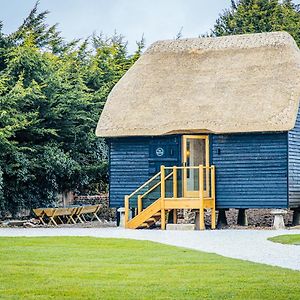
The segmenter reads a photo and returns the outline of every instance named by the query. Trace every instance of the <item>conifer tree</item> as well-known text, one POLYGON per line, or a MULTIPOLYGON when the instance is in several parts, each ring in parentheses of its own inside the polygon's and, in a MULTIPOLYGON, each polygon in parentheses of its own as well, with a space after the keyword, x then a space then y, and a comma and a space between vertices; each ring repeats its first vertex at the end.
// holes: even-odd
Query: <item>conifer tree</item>
POLYGON ((126 42, 122 36, 116 34, 108 38, 100 35, 81 41, 66 42, 57 30, 57 26, 48 26, 46 22, 47 11, 39 12, 37 3, 21 26, 13 33, 6 35, 1 33, 2 23, 0 23, 0 212, 3 216, 8 211, 14 215, 22 208, 29 208, 55 205, 57 194, 66 191, 75 191, 79 193, 97 193, 105 191, 107 184, 107 148, 104 140, 95 137, 95 130, 99 115, 108 95, 112 88, 139 56, 143 45, 139 45, 133 55, 128 55, 126 42))
POLYGON ((242 0, 236 1, 232 0, 230 8, 225 10, 218 18, 211 33, 212 36, 220 36, 238 34, 253 33, 277 31, 288 31, 294 38, 299 46, 300 44, 300 18, 299 5, 294 4, 291 0, 285 0, 281 1, 277 0, 242 0))

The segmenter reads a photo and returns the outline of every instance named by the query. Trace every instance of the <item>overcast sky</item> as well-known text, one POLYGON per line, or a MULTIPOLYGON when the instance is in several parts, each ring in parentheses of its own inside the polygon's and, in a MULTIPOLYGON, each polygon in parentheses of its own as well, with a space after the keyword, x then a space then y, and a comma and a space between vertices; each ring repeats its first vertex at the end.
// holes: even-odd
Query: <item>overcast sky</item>
MULTIPOLYGON (((230 5, 230 0, 40 0, 40 10, 50 10, 47 21, 50 24, 59 23, 59 29, 64 37, 69 40, 76 38, 86 38, 94 32, 98 33, 102 32, 106 35, 111 35, 115 30, 126 37, 129 42, 129 48, 131 52, 135 47, 135 41, 140 40, 143 34, 146 40, 146 45, 160 39, 170 39, 175 37, 182 27, 182 31, 183 37, 196 37, 200 34, 208 32, 212 27, 219 14, 230 5)), ((36 0, 1 0, 0 20, 4 22, 4 32, 9 33, 17 28, 28 14, 36 0)))

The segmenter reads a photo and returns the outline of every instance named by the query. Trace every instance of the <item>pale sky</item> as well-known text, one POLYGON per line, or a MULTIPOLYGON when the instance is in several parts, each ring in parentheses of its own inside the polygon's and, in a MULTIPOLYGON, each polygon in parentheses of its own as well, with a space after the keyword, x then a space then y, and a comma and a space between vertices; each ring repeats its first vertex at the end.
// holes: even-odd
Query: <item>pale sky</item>
MULTIPOLYGON (((50 10, 47 21, 49 25, 59 22, 59 29, 64 37, 68 40, 75 38, 85 38, 89 36, 94 32, 98 33, 102 32, 106 35, 111 35, 115 30, 124 36, 129 42, 129 51, 135 50, 135 41, 140 40, 143 34, 145 38, 147 46, 156 40, 165 39, 173 39, 182 27, 182 31, 183 37, 196 37, 200 34, 208 32, 212 27, 221 12, 230 6, 230 0, 40 0, 40 11, 45 10, 50 10)), ((0 0, 1 5, 0 14, 0 19, 4 24, 4 32, 9 33, 17 28, 28 14, 36 1, 34 0, 0 0)))
MULTIPOLYGON (((208 32, 212 27, 219 14, 222 10, 230 5, 230 0, 40 0, 40 11, 48 9, 50 11, 47 22, 51 25, 59 22, 59 29, 64 37, 68 40, 75 38, 85 38, 89 36, 94 32, 98 33, 102 32, 106 35, 111 35, 115 30, 124 36, 129 42, 129 49, 132 51, 135 47, 135 41, 140 40, 143 34, 146 40, 146 46, 157 40, 164 39, 173 39, 182 27, 182 31, 183 37, 196 37, 200 34, 208 32)), ((4 32, 9 33, 17 28, 28 14, 36 0, 0 0, 0 19, 4 24, 4 32)))

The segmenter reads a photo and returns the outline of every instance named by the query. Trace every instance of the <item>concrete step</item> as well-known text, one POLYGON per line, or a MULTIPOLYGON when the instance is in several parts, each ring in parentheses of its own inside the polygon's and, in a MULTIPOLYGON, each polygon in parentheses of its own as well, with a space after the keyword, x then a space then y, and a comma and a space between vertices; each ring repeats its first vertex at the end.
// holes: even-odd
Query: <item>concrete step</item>
POLYGON ((195 230, 195 224, 167 224, 166 226, 166 230, 179 230, 184 231, 195 230))

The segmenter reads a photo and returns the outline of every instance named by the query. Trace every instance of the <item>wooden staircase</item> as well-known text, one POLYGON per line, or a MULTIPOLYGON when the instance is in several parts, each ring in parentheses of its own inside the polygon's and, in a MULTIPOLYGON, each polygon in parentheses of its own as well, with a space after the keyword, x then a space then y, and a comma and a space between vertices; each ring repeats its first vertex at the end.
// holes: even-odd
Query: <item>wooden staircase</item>
POLYGON ((148 219, 143 223, 136 228, 138 229, 150 229, 154 227, 157 221, 158 222, 161 218, 161 212, 158 212, 158 213, 154 215, 150 218, 148 219))
POLYGON ((157 200, 145 209, 140 213, 130 220, 128 222, 126 227, 132 229, 138 229, 149 228, 153 227, 154 224, 161 219, 161 200, 160 198, 157 200))
MULTIPOLYGON (((211 209, 211 228, 215 230, 215 213, 216 209, 215 204, 215 171, 214 166, 205 166, 200 165, 199 167, 167 167, 161 166, 161 171, 154 176, 131 194, 125 197, 125 228, 132 229, 148 229, 153 228, 156 223, 160 220, 162 230, 166 229, 166 212, 173 210, 173 217, 175 221, 177 218, 177 209, 194 209, 199 211, 199 226, 200 230, 205 229, 205 219, 204 215, 205 209, 211 209), (199 189, 193 197, 178 196, 178 173, 180 170, 183 174, 189 169, 199 169, 199 189), (148 206, 144 208, 143 199, 157 188, 160 188, 160 197, 148 206), (170 191, 166 192, 166 185, 167 179, 172 188, 171 197, 170 195, 170 191), (136 214, 131 220, 129 217, 131 209, 135 209, 136 214), (136 206, 130 206, 130 198, 135 199, 136 206), (166 174, 166 170, 170 172, 167 176, 166 174), (143 192, 144 188, 147 190, 143 192)), ((181 190, 180 195, 186 195, 181 190)))

